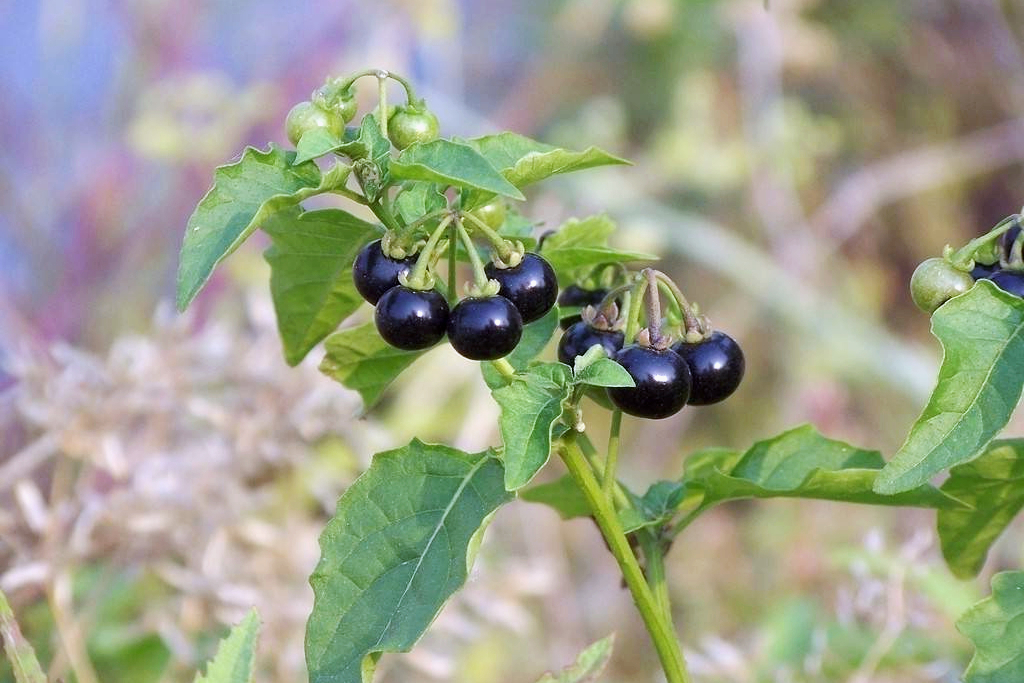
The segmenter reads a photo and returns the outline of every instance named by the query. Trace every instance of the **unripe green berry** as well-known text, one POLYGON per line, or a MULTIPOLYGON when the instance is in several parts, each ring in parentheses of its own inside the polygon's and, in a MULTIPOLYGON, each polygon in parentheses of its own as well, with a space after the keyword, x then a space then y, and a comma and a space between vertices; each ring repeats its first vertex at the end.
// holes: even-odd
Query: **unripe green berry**
POLYGON ((973 286, 974 280, 969 273, 959 270, 943 258, 935 257, 923 261, 915 270, 911 278, 911 295, 914 302, 920 309, 930 314, 951 298, 968 290, 973 286))
POLYGON ((335 113, 326 111, 309 101, 304 101, 294 106, 289 112, 286 119, 286 131, 288 139, 293 145, 297 145, 303 134, 317 128, 325 128, 337 137, 341 137, 344 132, 344 121, 335 113))
POLYGON ((388 118, 388 134, 389 138, 396 148, 401 150, 415 143, 424 143, 429 142, 437 138, 439 134, 439 123, 437 117, 427 109, 400 107, 388 118))
POLYGON ((500 198, 496 198, 490 202, 471 211, 470 213, 493 230, 498 230, 503 226, 506 216, 506 206, 504 201, 500 198))

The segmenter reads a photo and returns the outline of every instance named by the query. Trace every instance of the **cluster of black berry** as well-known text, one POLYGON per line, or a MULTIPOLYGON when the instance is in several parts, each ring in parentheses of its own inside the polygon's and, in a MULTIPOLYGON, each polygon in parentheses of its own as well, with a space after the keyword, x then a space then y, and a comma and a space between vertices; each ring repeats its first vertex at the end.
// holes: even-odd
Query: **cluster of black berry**
POLYGON ((983 279, 989 279, 1005 291, 1020 297, 1024 297, 1024 270, 1021 269, 1022 263, 1021 247, 1018 238, 1022 229, 1018 226, 1014 226, 1002 235, 997 255, 999 259, 990 264, 976 263, 970 274, 974 280, 983 279))
POLYGON ((451 309, 443 294, 432 288, 418 288, 407 277, 419 260, 415 257, 393 258, 386 254, 380 240, 368 244, 358 255, 353 266, 353 275, 357 289, 368 302, 375 305, 375 324, 382 338, 392 346, 405 350, 419 350, 431 347, 447 336, 454 349, 464 357, 474 360, 492 360, 504 357, 513 351, 520 341, 524 325, 544 316, 554 306, 558 293, 555 273, 546 260, 534 253, 516 254, 515 265, 492 261, 483 268, 487 278, 496 285, 494 293, 480 292, 462 299, 451 309))
POLYGON ((658 419, 674 415, 686 405, 707 405, 722 401, 736 390, 744 374, 745 362, 741 348, 732 337, 712 329, 706 318, 698 315, 673 284, 662 274, 646 270, 651 286, 632 289, 632 296, 644 295, 648 297, 647 326, 639 331, 627 346, 624 328, 630 315, 618 305, 629 286, 610 291, 602 288, 587 289, 577 286, 567 287, 558 299, 561 306, 583 306, 581 314, 563 320, 564 333, 558 345, 558 360, 569 365, 595 345, 601 346, 607 355, 626 369, 636 386, 609 388, 607 394, 612 403, 626 413, 640 417, 658 419), (662 320, 660 312, 659 287, 677 295, 676 302, 682 315, 680 340, 673 342, 672 337, 661 333, 662 320))

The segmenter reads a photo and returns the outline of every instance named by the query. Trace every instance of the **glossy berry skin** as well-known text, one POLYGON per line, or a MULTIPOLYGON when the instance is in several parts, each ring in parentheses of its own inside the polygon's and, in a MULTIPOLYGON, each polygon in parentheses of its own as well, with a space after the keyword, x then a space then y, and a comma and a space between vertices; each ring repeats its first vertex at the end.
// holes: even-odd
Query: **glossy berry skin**
POLYGON ((388 120, 388 136, 392 143, 397 149, 402 150, 415 143, 424 143, 429 142, 437 138, 439 133, 439 123, 437 118, 430 110, 398 107, 388 120))
POLYGON ((512 302, 519 311, 525 324, 543 317, 554 305, 558 295, 557 280, 553 270, 546 260, 534 253, 526 252, 520 264, 511 268, 501 269, 489 262, 485 267, 487 277, 498 281, 500 285, 499 294, 512 302))
POLYGON ((990 277, 991 281, 1008 293, 1024 298, 1024 272, 1001 270, 990 277))
POLYGON ((375 321, 376 327, 381 336, 388 344, 403 350, 419 350, 429 348, 441 340, 445 336, 449 315, 449 307, 444 297, 436 290, 416 290, 400 285, 388 290, 377 302, 375 313, 375 321))
POLYGON ((690 371, 685 361, 671 349, 659 350, 648 347, 632 345, 622 348, 613 358, 625 368, 637 386, 609 388, 606 393, 613 404, 627 414, 650 419, 666 418, 680 411, 689 398, 691 386, 690 371))
POLYGON ((618 351, 624 346, 624 335, 622 331, 602 330, 593 327, 586 322, 580 321, 570 326, 562 336, 558 344, 557 355, 559 361, 572 367, 576 357, 584 354, 595 344, 601 345, 609 358, 614 358, 618 351))
POLYGON ((383 294, 390 289, 399 285, 399 275, 403 272, 410 270, 416 263, 416 255, 400 260, 392 259, 383 253, 380 239, 368 244, 358 253, 353 266, 353 278, 356 288, 367 302, 376 305, 383 294))
POLYGON ((472 360, 493 360, 504 357, 513 351, 521 339, 523 326, 521 316, 513 304, 502 296, 472 297, 461 300, 452 310, 449 318, 447 330, 449 341, 454 349, 461 355, 472 360))
POLYGON ((1000 271, 1000 266, 998 263, 987 265, 976 263, 970 274, 974 280, 985 279, 990 279, 992 275, 1000 271))
POLYGON ((693 405, 708 405, 722 401, 734 392, 741 382, 745 368, 745 360, 741 348, 733 338, 716 330, 708 339, 695 343, 678 342, 670 348, 684 359, 691 373, 692 384, 688 404, 693 405))
POLYGON ((1012 254, 1012 248, 1014 243, 1021 232, 1021 228, 1018 226, 1014 226, 1005 232, 1000 239, 1000 244, 1003 254, 1008 261, 1012 254))
POLYGON ((918 266, 912 275, 910 284, 911 296, 915 304, 926 313, 932 313, 940 306, 953 297, 969 290, 974 285, 974 280, 969 273, 960 270, 944 259, 936 257, 927 259, 918 266))
POLYGON ((310 101, 305 101, 297 104, 290 110, 286 118, 286 133, 289 140, 293 145, 297 145, 303 134, 317 128, 324 128, 340 138, 344 131, 344 122, 338 115, 333 112, 325 110, 310 101))
MULTIPOLYGON (((596 306, 600 304, 608 290, 604 289, 589 290, 577 285, 570 285, 561 291, 556 302, 561 306, 582 307, 589 305, 596 306)), ((559 323, 563 330, 567 330, 571 326, 583 319, 577 314, 562 318, 559 323)))

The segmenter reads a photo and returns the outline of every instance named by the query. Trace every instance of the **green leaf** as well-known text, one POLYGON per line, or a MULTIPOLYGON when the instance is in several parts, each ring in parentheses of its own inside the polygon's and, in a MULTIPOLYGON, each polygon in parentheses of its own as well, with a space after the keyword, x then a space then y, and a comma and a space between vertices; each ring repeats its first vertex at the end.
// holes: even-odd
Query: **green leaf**
POLYGON ((554 147, 511 132, 497 134, 459 141, 471 146, 479 152, 514 185, 520 188, 554 175, 572 172, 605 165, 627 165, 631 163, 593 146, 579 152, 554 147))
POLYGON ((274 243, 264 254, 271 267, 271 289, 286 360, 291 365, 296 365, 322 340, 362 304, 363 300, 354 286, 351 271, 355 257, 362 247, 380 235, 379 228, 339 209, 327 209, 305 213, 280 212, 269 218, 263 227, 274 243))
POLYGON ((415 439, 408 446, 376 455, 370 468, 350 486, 338 502, 336 513, 320 537, 322 556, 310 580, 316 598, 306 631, 306 656, 311 683, 361 683, 364 672, 364 660, 375 653, 408 651, 434 619, 446 600, 464 583, 468 570, 468 550, 482 525, 498 507, 509 500, 503 486, 502 466, 491 452, 468 454, 445 446, 425 444, 415 439))
POLYGON ((188 221, 181 252, 177 277, 177 305, 179 310, 185 309, 209 279, 215 266, 235 249, 272 213, 295 205, 320 191, 321 172, 313 162, 293 165, 295 154, 272 145, 266 152, 249 147, 244 151, 239 161, 216 169, 213 185, 197 206, 188 221))
POLYGON ((443 139, 438 139, 427 143, 416 143, 403 150, 397 159, 391 162, 391 174, 394 179, 405 180, 421 180, 496 193, 516 199, 524 199, 522 193, 502 176, 486 159, 468 145, 443 139))
POLYGON ((564 475, 558 479, 518 490, 517 494, 520 499, 526 502, 546 505, 556 511, 562 519, 567 520, 580 517, 587 517, 591 515, 589 505, 585 497, 573 479, 568 475, 564 475))
MULTIPOLYGON (((587 364, 576 372, 575 379, 576 383, 604 387, 635 387, 635 382, 629 372, 620 364, 604 356, 587 364)), ((580 356, 576 358, 577 364, 584 357, 580 356)), ((599 350, 601 346, 595 345, 599 350)))
MULTIPOLYGON (((559 314, 556 306, 541 318, 524 326, 522 337, 518 345, 506 359, 516 370, 523 370, 544 351, 558 327, 559 314)), ((509 382, 488 363, 481 363, 481 370, 486 384, 492 390, 505 385, 509 382)))
POLYGON ((689 468, 683 481, 687 488, 704 492, 699 508, 706 509, 723 501, 744 498, 772 498, 781 497, 817 499, 866 504, 907 506, 931 508, 952 508, 963 504, 929 485, 922 485, 909 491, 889 495, 877 493, 871 489, 885 461, 877 451, 860 449, 843 442, 826 438, 809 425, 804 425, 767 440, 756 443, 727 470, 720 469, 719 464, 732 462, 736 455, 728 450, 716 449, 709 454, 696 454, 700 466, 694 469, 689 468))
POLYGON ((294 163, 299 164, 323 156, 336 150, 343 146, 346 141, 332 133, 328 128, 318 127, 309 130, 304 133, 296 146, 296 155, 294 163))
POLYGON ((506 385, 492 390, 492 394, 501 409, 499 427, 504 445, 505 485, 509 491, 514 491, 527 484, 548 460, 551 447, 552 433, 562 413, 562 402, 568 398, 571 384, 570 368, 560 363, 541 363, 533 366, 513 379, 506 385))
POLYGON ((1019 371, 1024 362, 1024 301, 1000 289, 989 280, 981 280, 965 294, 955 297, 939 308, 932 316, 932 332, 942 343, 944 355, 936 386, 923 412, 911 429, 906 441, 886 466, 876 482, 876 491, 887 494, 904 491, 926 482, 941 471, 976 458, 1008 422, 1024 388, 1024 373, 1019 371))
POLYGON ((365 410, 369 410, 380 398, 387 386, 426 351, 404 351, 391 346, 380 337, 372 321, 358 326, 342 330, 328 337, 325 342, 326 354, 319 367, 320 371, 361 395, 365 410))
POLYGON ((250 611, 243 621, 231 629, 230 634, 220 642, 217 653, 207 666, 205 676, 196 675, 194 683, 251 683, 254 677, 255 665, 256 644, 259 628, 259 619, 255 609, 250 611))
POLYGON ((639 252, 621 250, 608 246, 608 237, 615 231, 615 223, 604 214, 589 217, 585 219, 569 219, 553 234, 546 238, 539 253, 553 266, 561 286, 576 281, 577 271, 604 264, 657 260, 657 256, 639 252))
POLYGON ((4 593, 0 590, 0 640, 4 645, 5 653, 11 665, 16 683, 47 683, 47 679, 42 670, 34 650, 29 642, 24 638, 4 593))
POLYGON ((985 453, 975 461, 952 468, 949 479, 941 486, 942 491, 966 503, 971 508, 939 510, 937 523, 943 554, 951 570, 957 577, 965 579, 974 577, 980 572, 990 547, 1024 506, 1024 439, 994 441, 985 453))
POLYGON ((974 644, 976 651, 964 675, 964 683, 1018 683, 1024 680, 1024 571, 997 573, 992 580, 992 595, 969 609, 957 623, 958 629, 974 644))
POLYGON ((547 673, 539 679, 536 683, 590 683, 599 677, 609 662, 612 652, 614 640, 614 634, 609 636, 589 646, 582 651, 573 665, 556 674, 547 673))
POLYGON ((447 207, 447 200, 443 193, 438 186, 432 183, 418 182, 409 182, 397 196, 394 202, 395 207, 402 219, 407 225, 419 219, 423 216, 447 207))

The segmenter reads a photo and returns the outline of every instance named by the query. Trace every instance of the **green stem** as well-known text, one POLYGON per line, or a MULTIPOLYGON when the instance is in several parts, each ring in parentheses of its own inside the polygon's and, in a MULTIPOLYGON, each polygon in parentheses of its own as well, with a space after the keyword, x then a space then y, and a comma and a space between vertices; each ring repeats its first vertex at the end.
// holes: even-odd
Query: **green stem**
MULTIPOLYGON (((586 433, 581 433, 576 436, 577 443, 580 447, 592 469, 603 482, 605 469, 603 461, 600 459, 596 448, 594 447, 586 433)), ((623 510, 630 509, 634 507, 632 502, 621 485, 616 481, 613 485, 613 489, 614 505, 617 510, 623 510)))
POLYGON ((400 84, 405 89, 408 104, 412 104, 420 102, 411 83, 406 79, 392 72, 388 72, 388 76, 400 84))
POLYGON ((622 572, 624 579, 653 642, 666 676, 668 683, 690 683, 684 660, 672 626, 651 589, 625 535, 616 513, 604 495, 579 446, 571 434, 561 439, 559 451, 571 475, 586 498, 596 522, 622 572))
POLYGON ((433 252, 436 247, 438 242, 444 234, 452 220, 452 216, 446 216, 430 236, 427 243, 421 252, 413 269, 407 277, 407 281, 412 288, 423 289, 429 289, 427 277, 428 268, 432 260, 433 252))
POLYGON ((382 71, 378 76, 378 122, 382 136, 386 139, 388 137, 387 96, 387 82, 388 72, 382 71))
POLYGON ((456 230, 453 225, 449 227, 449 245, 447 258, 448 262, 448 272, 447 297, 449 302, 454 302, 457 297, 456 283, 457 269, 457 247, 458 243, 456 230))
POLYGON ((626 344, 632 343, 640 329, 639 319, 643 305, 644 297, 648 284, 646 279, 640 278, 633 286, 627 320, 624 338, 626 344))
POLYGON ((383 81, 390 78, 402 85, 406 92, 408 102, 411 103, 418 101, 414 88, 408 80, 392 72, 382 69, 367 69, 355 73, 340 81, 340 90, 349 90, 355 81, 363 77, 372 76, 378 79, 378 81, 383 81))
POLYGON ((516 370, 506 358, 500 358, 490 362, 493 366, 501 375, 507 379, 513 378, 516 374, 516 370))
POLYGON ((4 649, 13 671, 14 678, 17 683, 46 683, 46 677, 43 672, 32 647, 23 636, 5 595, 0 590, 0 639, 4 644, 4 649))
POLYGON ((475 229, 482 233, 492 245, 499 259, 507 263, 512 253, 513 249, 510 241, 501 236, 480 219, 469 212, 461 212, 461 218, 468 219, 475 229))
POLYGON ((655 534, 651 533, 638 534, 644 554, 647 579, 655 598, 664 618, 669 624, 673 623, 670 599, 664 564, 664 555, 655 534))
POLYGON ((971 240, 965 246, 949 255, 948 259, 950 263, 966 267, 966 265, 969 261, 973 261, 973 256, 977 251, 1001 236, 1013 227, 1019 224, 1021 217, 1018 213, 1005 218, 997 224, 994 228, 984 235, 971 240))
POLYGON ((701 326, 699 320, 694 314, 690 304, 674 281, 661 271, 654 271, 659 284, 665 287, 671 294, 679 308, 682 314, 686 333, 693 332, 701 332, 701 326))
POLYGON ((622 411, 617 409, 613 411, 612 416, 606 462, 607 463, 603 473, 602 482, 602 488, 606 498, 610 501, 614 501, 614 490, 616 482, 616 475, 617 465, 620 443, 620 433, 622 418, 622 411))
POLYGON ((459 217, 456 217, 455 222, 457 232, 467 252, 473 271, 475 287, 481 290, 486 287, 489 280, 486 274, 485 267, 468 233, 463 226, 459 217))

